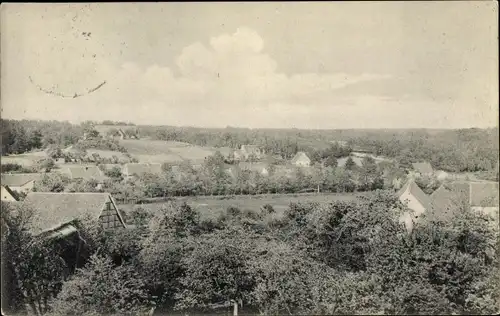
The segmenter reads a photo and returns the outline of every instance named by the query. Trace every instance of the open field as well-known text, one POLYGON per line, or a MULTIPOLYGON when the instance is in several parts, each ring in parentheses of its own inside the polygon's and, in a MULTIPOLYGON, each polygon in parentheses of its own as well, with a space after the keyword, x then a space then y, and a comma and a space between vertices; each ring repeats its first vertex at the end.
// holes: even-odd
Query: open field
MULTIPOLYGON (((328 194, 287 194, 265 195, 251 196, 253 195, 230 197, 184 197, 174 198, 179 202, 185 202, 195 209, 198 210, 203 218, 216 217, 231 206, 236 207, 242 210, 249 209, 255 211, 259 211, 262 206, 266 204, 272 205, 275 211, 277 216, 281 216, 288 207, 291 202, 312 202, 325 203, 342 200, 347 201, 356 199, 361 193, 334 193, 328 194)), ((118 206, 122 211, 129 212, 135 207, 141 207, 148 210, 155 211, 159 209, 167 203, 163 202, 139 205, 123 204, 118 206)))
POLYGON ((141 162, 157 163, 168 162, 180 162, 186 160, 197 161, 201 161, 215 152, 215 150, 211 148, 206 148, 198 146, 192 145, 188 143, 172 141, 148 140, 141 139, 141 140, 128 140, 120 140, 120 144, 125 147, 130 154, 135 157, 141 162))
POLYGON ((1 164, 8 164, 10 163, 14 164, 18 164, 26 167, 31 166, 37 161, 48 157, 45 151, 38 151, 36 152, 32 152, 23 154, 15 155, 3 156, 0 158, 1 160, 1 164))

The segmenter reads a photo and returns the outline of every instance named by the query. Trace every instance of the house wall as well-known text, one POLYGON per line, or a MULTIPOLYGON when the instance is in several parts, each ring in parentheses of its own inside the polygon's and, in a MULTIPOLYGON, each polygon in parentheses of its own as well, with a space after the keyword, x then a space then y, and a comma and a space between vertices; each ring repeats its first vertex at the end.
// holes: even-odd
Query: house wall
POLYGON ((406 191, 399 198, 402 203, 406 204, 408 208, 414 211, 414 216, 418 217, 423 213, 425 212, 425 208, 410 192, 408 187, 406 191))
POLYGON ((111 201, 107 201, 105 205, 100 217, 99 216, 99 220, 101 224, 104 229, 111 229, 123 227, 123 225, 121 222, 116 209, 111 201))

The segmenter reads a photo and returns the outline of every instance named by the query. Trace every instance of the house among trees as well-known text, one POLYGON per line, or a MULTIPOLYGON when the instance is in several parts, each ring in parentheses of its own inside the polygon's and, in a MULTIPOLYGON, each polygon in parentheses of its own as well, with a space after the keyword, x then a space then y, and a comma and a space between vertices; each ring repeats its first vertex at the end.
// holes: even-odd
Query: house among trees
POLYGON ((418 177, 425 176, 432 176, 434 172, 432 167, 430 163, 426 162, 419 162, 417 163, 412 163, 412 166, 413 170, 409 172, 414 176, 418 177))
POLYGON ((413 179, 409 179, 397 193, 398 199, 412 211, 412 213, 408 212, 405 212, 400 219, 405 225, 408 230, 412 230, 414 221, 417 221, 421 214, 422 214, 431 207, 431 200, 429 196, 422 191, 418 186, 413 179))
POLYGON ((297 152, 297 154, 292 158, 291 163, 294 165, 302 167, 309 167, 311 164, 311 160, 307 155, 307 154, 301 151, 302 152, 297 152))
POLYGON ((11 190, 9 186, 7 185, 1 185, 1 201, 6 202, 15 202, 19 201, 19 197, 15 191, 11 190))
POLYGON ((30 192, 22 203, 25 207, 33 209, 35 213, 30 225, 30 231, 35 235, 45 234, 49 232, 54 233, 67 225, 79 220, 83 221, 90 220, 96 220, 105 229, 125 228, 126 224, 112 196, 108 193, 64 193, 42 192, 30 192))
POLYGON ((108 193, 60 193, 30 192, 22 203, 24 208, 33 210, 34 212, 28 227, 32 235, 54 241, 63 250, 62 257, 68 266, 70 274, 75 268, 82 267, 88 255, 86 252, 86 242, 80 234, 80 222, 87 225, 96 223, 106 230, 118 229, 127 227, 123 217, 118 208, 112 196, 108 193))
POLYGON ((240 149, 241 150, 236 150, 234 153, 234 159, 237 160, 245 160, 250 158, 251 157, 255 157, 253 158, 259 159, 263 158, 264 154, 264 153, 258 146, 254 145, 242 145, 240 149))
POLYGON ((25 174, 2 174, 0 179, 2 186, 7 185, 13 191, 20 193, 27 193, 33 190, 35 182, 40 180, 43 174, 39 173, 27 173, 25 174))
POLYGON ((135 126, 129 125, 93 125, 93 129, 98 132, 101 137, 105 138, 109 138, 130 139, 139 139, 139 134, 138 130, 135 126))
POLYGON ((127 177, 140 177, 146 174, 154 174, 158 175, 162 173, 163 172, 161 164, 157 163, 127 163, 123 168, 123 175, 127 177))
POLYGON ((102 171, 96 166, 91 165, 89 166, 74 166, 63 168, 63 172, 67 174, 71 180, 84 180, 88 181, 92 179, 96 180, 99 183, 103 183, 106 178, 102 171))
POLYGON ((431 195, 432 205, 435 212, 433 215, 441 219, 446 220, 462 207, 467 207, 474 211, 482 212, 484 214, 490 215, 494 219, 494 223, 498 224, 499 216, 499 184, 496 182, 457 182, 447 184, 443 184, 431 195))

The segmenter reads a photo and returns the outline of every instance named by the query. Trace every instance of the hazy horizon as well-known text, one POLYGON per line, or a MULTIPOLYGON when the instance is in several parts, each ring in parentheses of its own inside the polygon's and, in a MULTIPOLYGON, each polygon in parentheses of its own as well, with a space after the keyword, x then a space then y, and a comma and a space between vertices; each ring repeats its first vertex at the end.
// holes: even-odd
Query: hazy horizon
POLYGON ((137 125, 153 125, 210 128, 328 129, 445 129, 498 127, 498 3, 490 1, 472 2, 412 2, 212 3, 3 4, 1 12, 2 47, 1 62, 2 118, 53 120, 74 122, 111 120, 131 122, 137 125), (72 95, 85 94, 76 98, 63 98, 55 94, 72 95), (104 85, 92 93, 84 93, 105 81, 104 85))

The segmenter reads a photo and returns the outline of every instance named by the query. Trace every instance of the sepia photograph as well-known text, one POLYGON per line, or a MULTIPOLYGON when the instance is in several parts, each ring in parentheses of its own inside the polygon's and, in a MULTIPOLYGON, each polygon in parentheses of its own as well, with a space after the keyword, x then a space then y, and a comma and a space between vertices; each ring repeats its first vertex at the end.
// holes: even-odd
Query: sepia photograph
POLYGON ((494 315, 500 313, 499 143, 499 68, 498 1, 150 2, 97 3, 1 3, 0 12, 1 311, 2 315, 43 316, 350 315, 494 315))

